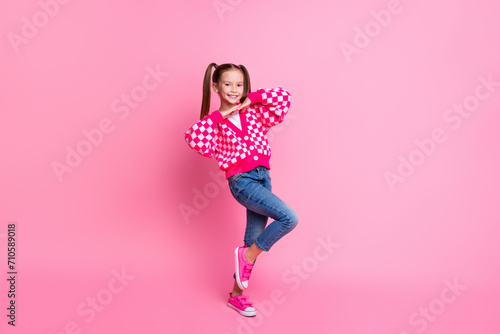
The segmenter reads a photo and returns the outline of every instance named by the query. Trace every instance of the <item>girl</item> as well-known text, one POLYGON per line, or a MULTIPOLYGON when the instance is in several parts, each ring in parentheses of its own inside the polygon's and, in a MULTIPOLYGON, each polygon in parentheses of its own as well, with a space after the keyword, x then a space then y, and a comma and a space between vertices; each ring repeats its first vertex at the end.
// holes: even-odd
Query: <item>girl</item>
POLYGON ((229 295, 228 306, 244 316, 256 316, 256 311, 248 297, 242 294, 248 283, 255 261, 262 251, 269 251, 273 244, 294 228, 299 221, 296 212, 272 193, 269 162, 271 153, 266 134, 272 126, 280 124, 289 110, 290 102, 290 94, 282 88, 270 89, 260 89, 251 93, 250 77, 247 70, 243 65, 227 64, 218 65, 211 63, 206 70, 203 86, 203 97, 200 118, 185 134, 185 139, 189 146, 202 155, 208 157, 216 156, 220 170, 225 172, 231 193, 236 200, 246 208, 247 220, 243 247, 235 248, 235 280, 232 291, 229 295), (220 96, 220 108, 209 114, 210 104, 210 87, 220 96), (275 220, 267 226, 268 216, 275 220), (213 66, 215 70, 212 75, 213 66))

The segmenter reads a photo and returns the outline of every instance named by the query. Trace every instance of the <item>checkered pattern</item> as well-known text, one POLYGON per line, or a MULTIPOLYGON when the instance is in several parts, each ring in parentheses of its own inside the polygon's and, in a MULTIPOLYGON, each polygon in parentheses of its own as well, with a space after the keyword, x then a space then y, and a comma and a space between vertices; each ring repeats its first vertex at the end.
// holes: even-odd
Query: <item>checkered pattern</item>
POLYGON ((194 149, 201 154, 208 157, 212 157, 215 151, 216 141, 219 137, 218 135, 220 131, 216 124, 211 117, 205 117, 205 118, 196 123, 193 127, 188 130, 185 135, 185 138, 190 147, 194 149))
POLYGON ((216 159, 218 160, 219 166, 221 170, 227 170, 228 168, 239 160, 245 159, 248 155, 248 149, 246 148, 246 144, 242 142, 240 138, 238 138, 235 132, 225 124, 221 124, 221 128, 224 135, 218 137, 216 144, 218 148, 216 155, 216 159))
POLYGON ((252 105, 240 114, 245 118, 248 140, 243 138, 224 122, 220 120, 220 113, 213 113, 205 117, 192 126, 185 134, 185 139, 189 146, 194 149, 203 156, 211 157, 215 155, 221 170, 226 172, 234 164, 249 157, 257 154, 269 158, 271 155, 271 150, 266 135, 270 128, 281 123, 288 112, 291 100, 289 92, 280 87, 275 89, 260 89, 254 93, 250 93, 249 97, 252 101, 252 105))
POLYGON ((261 101, 262 107, 257 109, 257 116, 261 121, 265 129, 264 133, 267 133, 272 126, 276 126, 282 122, 285 115, 287 114, 291 100, 290 95, 287 91, 280 87, 276 89, 266 89, 268 90, 259 89, 258 92, 261 93, 261 101))
POLYGON ((252 108, 249 112, 245 113, 247 126, 248 126, 248 134, 252 141, 255 148, 258 153, 270 156, 271 155, 270 148, 267 138, 265 134, 267 133, 270 128, 265 126, 263 121, 261 117, 263 113, 257 108, 252 108))

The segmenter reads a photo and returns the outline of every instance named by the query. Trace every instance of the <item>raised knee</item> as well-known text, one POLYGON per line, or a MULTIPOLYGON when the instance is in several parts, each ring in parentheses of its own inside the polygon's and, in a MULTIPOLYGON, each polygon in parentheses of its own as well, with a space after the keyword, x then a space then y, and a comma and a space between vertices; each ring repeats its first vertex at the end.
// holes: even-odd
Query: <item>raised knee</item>
POLYGON ((292 209, 290 209, 289 216, 289 222, 288 224, 290 229, 292 229, 296 227, 299 221, 299 219, 297 213, 292 209))

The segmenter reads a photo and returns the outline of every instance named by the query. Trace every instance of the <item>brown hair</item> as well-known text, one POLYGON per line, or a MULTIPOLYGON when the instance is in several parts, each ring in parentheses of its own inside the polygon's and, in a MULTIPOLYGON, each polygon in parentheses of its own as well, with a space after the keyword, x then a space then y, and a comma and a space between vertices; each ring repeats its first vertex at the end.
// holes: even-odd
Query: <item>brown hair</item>
POLYGON ((223 73, 227 71, 236 69, 242 71, 244 78, 244 86, 243 95, 239 102, 243 103, 247 96, 251 91, 251 87, 249 74, 246 68, 242 65, 237 65, 229 63, 218 65, 212 62, 207 68, 205 74, 203 84, 203 94, 201 111, 200 115, 200 119, 204 118, 208 114, 210 109, 211 93, 211 83, 219 83, 220 80, 223 73), (212 67, 215 67, 215 70, 212 76, 212 67))

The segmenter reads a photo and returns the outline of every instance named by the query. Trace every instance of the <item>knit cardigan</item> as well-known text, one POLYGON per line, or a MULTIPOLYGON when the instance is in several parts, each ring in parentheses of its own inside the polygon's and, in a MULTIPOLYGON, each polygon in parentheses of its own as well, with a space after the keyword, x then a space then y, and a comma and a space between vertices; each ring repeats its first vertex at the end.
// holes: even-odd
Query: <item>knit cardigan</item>
POLYGON ((238 173, 247 172, 260 165, 270 169, 271 150, 266 135, 270 128, 281 123, 288 112, 291 100, 291 93, 279 87, 272 89, 260 89, 247 95, 251 102, 250 106, 239 114, 242 126, 241 130, 228 119, 224 119, 221 113, 217 110, 206 116, 195 124, 185 132, 185 139, 188 145, 202 155, 210 158, 215 155, 220 170, 225 172, 227 179, 238 173))

